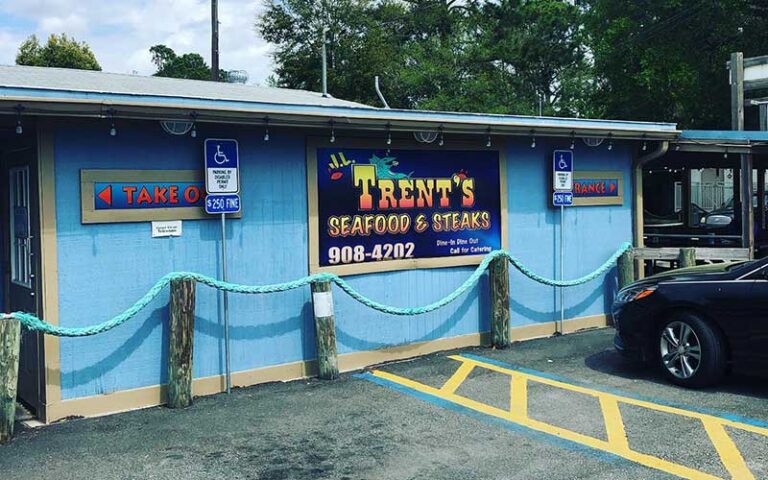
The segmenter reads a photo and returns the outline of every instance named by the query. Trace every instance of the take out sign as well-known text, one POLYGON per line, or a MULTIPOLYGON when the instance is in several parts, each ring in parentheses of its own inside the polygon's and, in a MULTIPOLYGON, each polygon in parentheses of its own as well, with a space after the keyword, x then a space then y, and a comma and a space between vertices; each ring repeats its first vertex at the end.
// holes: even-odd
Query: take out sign
POLYGON ((203 182, 95 182, 94 187, 94 210, 118 210, 168 208, 203 207, 205 187, 203 182))

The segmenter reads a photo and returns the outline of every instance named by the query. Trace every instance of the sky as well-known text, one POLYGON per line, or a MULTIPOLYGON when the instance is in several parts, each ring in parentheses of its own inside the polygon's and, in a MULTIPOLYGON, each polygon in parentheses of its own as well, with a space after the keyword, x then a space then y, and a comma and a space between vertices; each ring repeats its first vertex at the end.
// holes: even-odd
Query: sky
MULTIPOLYGON (((166 44, 178 54, 193 52, 201 53, 210 66, 210 0, 0 0, 0 64, 14 64, 19 44, 32 33, 43 41, 51 34, 65 33, 89 44, 104 71, 119 73, 135 73, 149 76, 155 71, 148 48, 156 44, 166 44)), ((248 71, 249 83, 264 84, 272 69, 269 45, 259 37, 254 26, 257 14, 263 9, 262 0, 219 0, 220 42, 220 67, 227 70, 237 69, 248 71)))

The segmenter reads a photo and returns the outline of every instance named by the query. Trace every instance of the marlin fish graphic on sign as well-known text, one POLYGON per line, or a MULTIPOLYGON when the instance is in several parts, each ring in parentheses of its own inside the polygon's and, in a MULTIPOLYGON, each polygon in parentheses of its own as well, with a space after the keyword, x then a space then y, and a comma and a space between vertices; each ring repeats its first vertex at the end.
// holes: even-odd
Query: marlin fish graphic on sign
POLYGON ((391 168, 398 166, 399 164, 394 157, 386 156, 381 158, 374 154, 369 160, 370 164, 375 166, 378 178, 387 179, 399 179, 410 178, 413 172, 407 173, 409 174, 393 172, 391 168))

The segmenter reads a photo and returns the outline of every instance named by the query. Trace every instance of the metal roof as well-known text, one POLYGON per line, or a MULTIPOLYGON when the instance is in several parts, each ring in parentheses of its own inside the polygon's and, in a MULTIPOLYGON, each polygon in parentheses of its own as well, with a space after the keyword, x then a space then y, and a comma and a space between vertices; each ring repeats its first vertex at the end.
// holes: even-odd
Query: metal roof
POLYGON ((709 143, 745 143, 743 144, 768 142, 768 131, 760 131, 708 130, 683 130, 680 135, 680 141, 687 141, 709 143))
POLYGON ((112 112, 123 118, 188 118, 193 111, 197 121, 245 123, 257 123, 269 121, 271 125, 298 125, 310 127, 326 127, 332 122, 341 128, 409 130, 443 128, 445 132, 508 134, 542 134, 564 136, 612 136, 616 138, 657 139, 675 139, 679 133, 676 124, 626 121, 452 112, 443 112, 378 108, 321 95, 315 92, 234 84, 65 69, 21 66, 0 66, 0 113, 15 113, 14 106, 22 104, 25 114, 66 116, 105 117, 112 112))

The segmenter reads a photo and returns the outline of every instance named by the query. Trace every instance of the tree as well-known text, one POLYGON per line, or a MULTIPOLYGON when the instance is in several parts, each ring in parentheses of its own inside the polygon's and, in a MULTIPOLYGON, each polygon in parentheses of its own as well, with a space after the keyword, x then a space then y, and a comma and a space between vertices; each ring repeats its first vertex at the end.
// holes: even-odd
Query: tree
POLYGON ((763 55, 768 41, 768 18, 766 9, 754 1, 738 0, 692 0, 586 0, 587 12, 586 26, 600 88, 593 101, 603 109, 605 117, 678 122, 683 128, 730 128, 730 98, 726 65, 731 52, 743 51, 746 56, 763 55))
POLYGON ((480 0, 268 0, 266 11, 257 19, 257 28, 264 39, 276 45, 274 82, 277 86, 320 90, 321 35, 327 28, 329 64, 329 91, 336 96, 369 104, 380 104, 372 85, 374 76, 381 75, 384 92, 392 107, 503 113, 537 113, 539 97, 544 98, 544 112, 563 114, 583 113, 585 102, 579 97, 591 89, 590 66, 580 30, 582 10, 562 0, 502 0, 495 2, 480 0))
POLYGON ((164 45, 160 44, 152 46, 149 50, 152 55, 152 62, 157 66, 157 71, 153 74, 154 76, 204 80, 211 80, 211 70, 201 55, 196 53, 186 53, 179 56, 170 48, 164 45))
POLYGON ((85 42, 79 42, 63 33, 59 35, 50 35, 45 45, 41 45, 37 37, 31 34, 20 46, 16 58, 16 64, 21 65, 65 68, 100 71, 101 67, 90 48, 85 42))

